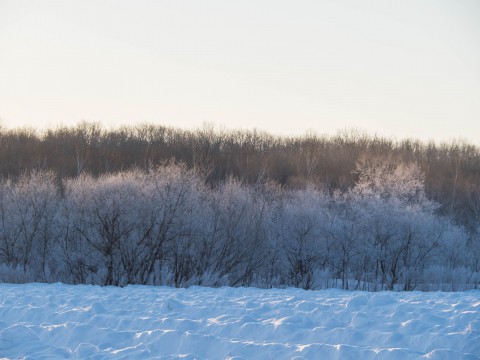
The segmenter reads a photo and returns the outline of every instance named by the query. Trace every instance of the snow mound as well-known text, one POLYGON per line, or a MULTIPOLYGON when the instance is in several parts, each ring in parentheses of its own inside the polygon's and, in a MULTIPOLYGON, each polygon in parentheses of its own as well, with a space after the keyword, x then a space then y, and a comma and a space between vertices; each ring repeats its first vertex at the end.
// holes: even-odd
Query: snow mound
POLYGON ((130 286, 123 288, 76 285, 78 286, 35 284, 18 285, 0 284, 0 358, 99 359, 109 358, 122 359, 178 358, 189 359, 480 359, 480 290, 461 293, 403 293, 383 292, 379 293, 349 292, 339 290, 305 291, 298 289, 263 290, 251 288, 199 288, 177 289, 164 287, 130 286))

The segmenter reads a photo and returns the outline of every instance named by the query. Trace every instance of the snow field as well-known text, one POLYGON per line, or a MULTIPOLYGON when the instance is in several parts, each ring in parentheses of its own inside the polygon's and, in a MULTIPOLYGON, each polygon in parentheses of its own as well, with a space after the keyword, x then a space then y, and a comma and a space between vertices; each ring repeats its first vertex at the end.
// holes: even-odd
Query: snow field
POLYGON ((128 286, 124 288, 80 285, 74 286, 58 284, 0 284, 0 358, 55 359, 71 358, 86 359, 128 359, 173 358, 200 359, 449 359, 480 359, 480 290, 458 293, 382 292, 378 293, 352 292, 338 290, 306 291, 298 289, 212 288, 193 287, 186 289, 143 286, 128 286))

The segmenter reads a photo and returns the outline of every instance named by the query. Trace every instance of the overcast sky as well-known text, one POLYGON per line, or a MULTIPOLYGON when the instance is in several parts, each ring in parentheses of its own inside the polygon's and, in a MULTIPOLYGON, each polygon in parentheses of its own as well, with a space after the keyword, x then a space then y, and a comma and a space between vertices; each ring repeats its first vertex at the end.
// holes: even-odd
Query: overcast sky
POLYGON ((40 128, 75 124, 82 120, 101 122, 107 126, 148 122, 196 129, 206 123, 229 128, 266 130, 276 134, 297 135, 312 130, 320 134, 334 134, 339 130, 355 128, 372 134, 440 140, 463 138, 480 145, 480 0, 341 1, 227 0, 126 1, 122 0, 42 1, 0 0, 0 121, 5 127, 29 126, 40 128))

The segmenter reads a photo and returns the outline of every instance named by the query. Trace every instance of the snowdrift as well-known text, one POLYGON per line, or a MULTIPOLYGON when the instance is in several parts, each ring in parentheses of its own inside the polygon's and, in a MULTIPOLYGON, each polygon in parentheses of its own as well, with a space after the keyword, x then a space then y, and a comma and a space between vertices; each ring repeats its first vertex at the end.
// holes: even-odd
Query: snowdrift
POLYGON ((390 292, 368 293, 337 290, 307 291, 297 289, 211 288, 193 287, 186 289, 147 286, 107 287, 81 285, 73 286, 58 284, 0 284, 0 358, 54 359, 61 358, 102 359, 106 358, 125 359, 175 358, 198 359, 418 359, 480 359, 480 291, 450 293, 390 292))

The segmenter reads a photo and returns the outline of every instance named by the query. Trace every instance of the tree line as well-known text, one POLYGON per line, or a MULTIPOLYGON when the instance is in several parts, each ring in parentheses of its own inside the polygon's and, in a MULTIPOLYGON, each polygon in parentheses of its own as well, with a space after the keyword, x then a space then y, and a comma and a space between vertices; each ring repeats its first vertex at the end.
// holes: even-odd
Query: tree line
MULTIPOLYGON (((480 236, 441 211, 441 204, 431 199, 425 190, 426 177, 421 164, 382 157, 363 157, 354 164, 354 181, 351 186, 331 188, 313 181, 301 186, 288 186, 265 175, 259 176, 253 181, 230 174, 221 180, 216 180, 208 163, 201 166, 183 164, 175 160, 120 171, 95 174, 82 171, 75 175, 61 177, 51 170, 32 170, 0 181, 0 280, 11 282, 40 281, 123 286, 129 284, 167 285, 180 287, 194 285, 216 286, 299 287, 310 289, 333 287, 368 290, 462 290, 480 287, 480 236)), ((264 151, 259 144, 253 153, 264 151)))
POLYGON ((190 169, 201 170, 211 187, 231 177, 252 185, 260 178, 267 178, 291 189, 304 189, 311 184, 332 191, 339 190, 344 191, 354 185, 358 178, 355 168, 357 162, 365 158, 382 158, 387 161, 400 163, 416 162, 425 175, 425 189, 428 197, 441 205, 440 210, 443 215, 448 215, 471 231, 475 231, 480 215, 480 152, 478 147, 463 141, 437 144, 433 142, 425 143, 412 139, 397 140, 368 135, 355 131, 346 131, 335 136, 325 136, 313 134, 296 137, 281 137, 258 131, 221 131, 209 126, 196 130, 184 130, 158 125, 142 125, 112 129, 104 129, 97 123, 82 122, 73 127, 60 127, 43 131, 28 129, 16 129, 10 130, 0 127, 0 179, 14 179, 31 170, 53 170, 59 179, 73 178, 85 173, 95 176, 135 169, 146 169, 171 160, 184 164, 190 169))

